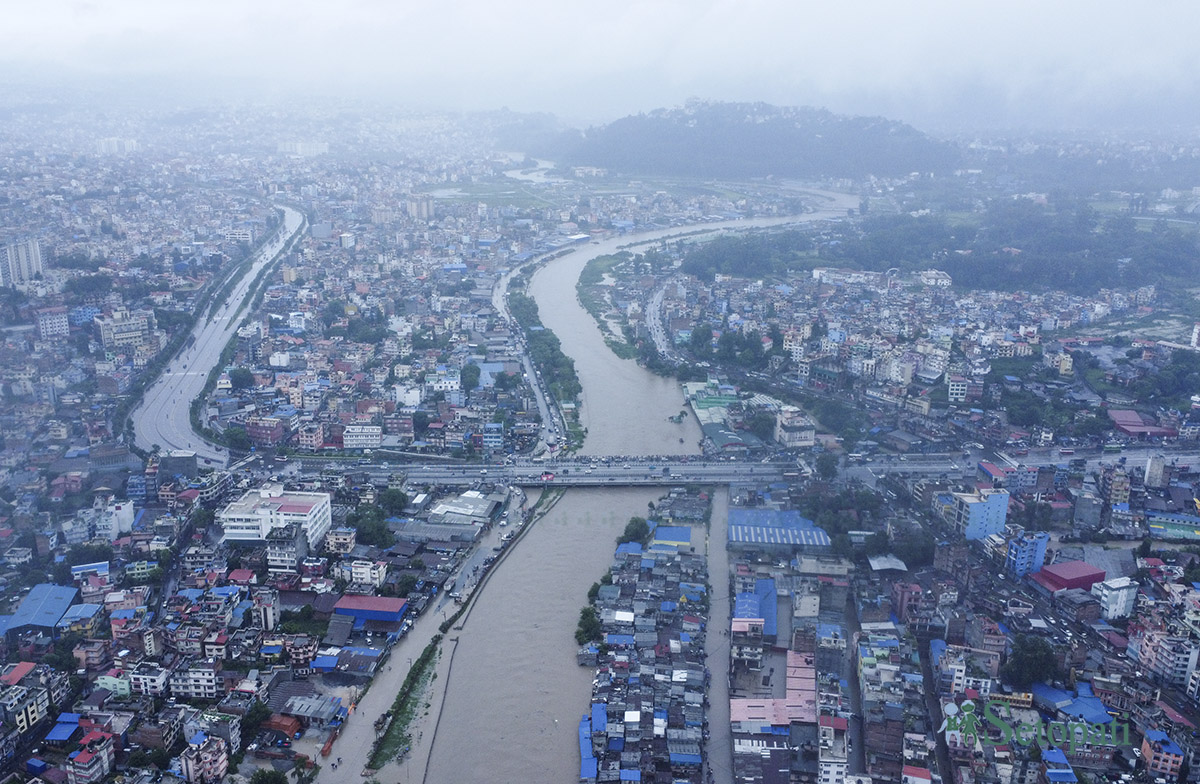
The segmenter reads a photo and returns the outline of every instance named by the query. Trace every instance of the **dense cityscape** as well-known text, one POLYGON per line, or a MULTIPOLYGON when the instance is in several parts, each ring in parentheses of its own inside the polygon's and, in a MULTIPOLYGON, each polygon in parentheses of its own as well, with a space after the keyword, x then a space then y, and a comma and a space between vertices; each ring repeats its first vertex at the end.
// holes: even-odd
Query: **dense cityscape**
MULTIPOLYGON (((1200 735, 1200 312, 1188 280, 1197 258, 1190 147, 1147 141, 971 140, 948 175, 681 178, 512 151, 512 113, 85 112, 35 106, 9 110, 0 149, 0 603, 0 766, 14 783, 335 782, 340 766, 369 782, 457 780, 1020 784, 1189 781, 1200 735), (1063 173, 1028 174, 1042 157, 1082 160, 1100 153, 1135 172, 1168 154, 1184 162, 1139 191, 1075 172, 1070 195, 1052 189, 1063 173), (1045 282, 1038 270, 1058 253, 1097 272, 1045 282)), ((689 103, 692 118, 721 108, 689 103)))

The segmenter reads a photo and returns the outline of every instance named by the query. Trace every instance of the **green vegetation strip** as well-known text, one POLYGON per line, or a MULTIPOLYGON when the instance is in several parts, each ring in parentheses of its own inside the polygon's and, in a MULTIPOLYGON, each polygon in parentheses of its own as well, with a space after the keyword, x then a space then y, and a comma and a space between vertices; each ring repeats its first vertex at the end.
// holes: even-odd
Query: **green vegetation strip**
POLYGON ((368 763, 369 768, 377 770, 395 758, 403 750, 411 744, 411 738, 407 730, 416 714, 422 693, 436 675, 433 671, 442 635, 437 633, 431 640, 410 669, 393 703, 387 727, 377 740, 368 763))
POLYGON ((604 315, 609 308, 604 281, 605 274, 614 274, 615 267, 633 257, 629 253, 623 252, 616 255, 599 256, 589 261, 585 266, 576 285, 577 295, 581 304, 591 315, 598 325, 605 343, 614 354, 623 359, 635 359, 638 353, 636 347, 627 341, 620 340, 613 336, 604 315))
POLYGON ((540 371, 548 387, 559 401, 576 401, 582 389, 575 370, 574 361, 563 353, 560 342, 556 335, 541 323, 537 304, 529 295, 514 290, 509 296, 509 304, 511 313, 524 332, 531 360, 540 371))

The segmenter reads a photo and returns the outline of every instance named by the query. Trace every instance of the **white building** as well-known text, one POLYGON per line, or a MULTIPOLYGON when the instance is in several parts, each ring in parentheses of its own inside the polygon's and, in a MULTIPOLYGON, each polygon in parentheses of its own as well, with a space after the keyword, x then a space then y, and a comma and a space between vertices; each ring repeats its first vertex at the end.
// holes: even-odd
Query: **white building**
POLYGON ((815 444, 815 425, 799 408, 792 406, 783 406, 776 418, 776 425, 774 435, 776 441, 785 448, 799 448, 810 447, 815 444))
POLYGON ((1149 488, 1161 488, 1165 486, 1166 462, 1165 457, 1161 454, 1157 454, 1150 457, 1147 462, 1144 475, 1144 485, 1149 488))
POLYGON ((117 308, 108 316, 96 316, 95 322, 99 330, 101 341, 106 351, 154 343, 157 326, 153 311, 143 309, 131 311, 124 308, 117 308))
POLYGON ((218 512, 216 521, 224 528, 224 541, 262 542, 273 529, 295 524, 302 530, 311 550, 317 550, 331 525, 331 503, 329 493, 285 492, 282 484, 269 483, 260 488, 250 490, 218 512))
POLYGON ((106 500, 101 497, 97 497, 93 505, 94 516, 93 529, 93 537, 113 541, 121 536, 131 532, 135 514, 133 502, 127 500, 117 501, 111 497, 106 500))
POLYGON ((346 425, 343 432, 343 445, 345 450, 366 449, 374 449, 380 447, 382 443, 382 426, 366 424, 362 425, 346 425))
POLYGON ((43 266, 39 242, 35 238, 23 241, 13 242, 6 245, 5 254, 0 265, 0 285, 7 287, 12 287, 32 280, 43 272, 43 266))
POLYGON ((195 661, 172 672, 169 678, 170 693, 181 699, 215 700, 224 694, 221 667, 213 660, 207 661, 195 661))
POLYGON ((69 323, 67 307, 62 306, 51 307, 39 309, 36 314, 36 320, 40 339, 46 340, 69 335, 69 323))
POLYGON ((1100 601, 1102 617, 1107 620, 1129 617, 1135 608, 1138 583, 1127 577, 1119 577, 1093 584, 1090 592, 1100 601))
POLYGON ((364 559, 357 559, 348 563, 344 561, 340 563, 343 578, 352 584, 371 585, 377 588, 382 586, 387 576, 388 567, 386 561, 372 561, 364 559))
POLYGON ((153 696, 160 696, 166 693, 170 671, 163 667, 151 662, 140 662, 133 671, 129 673, 131 689, 134 693, 153 696))
POLYGON ((952 277, 944 271, 931 269, 922 271, 918 274, 921 285, 942 288, 949 288, 952 284, 952 277))

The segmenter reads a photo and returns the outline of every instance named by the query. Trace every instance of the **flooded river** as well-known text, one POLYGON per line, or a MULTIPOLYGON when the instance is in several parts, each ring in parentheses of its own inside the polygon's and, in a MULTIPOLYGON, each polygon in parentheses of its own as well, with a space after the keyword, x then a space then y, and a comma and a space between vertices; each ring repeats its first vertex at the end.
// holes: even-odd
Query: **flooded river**
POLYGON ((573 632, 588 589, 610 565, 615 541, 630 516, 646 514, 646 504, 659 496, 655 489, 571 490, 515 547, 481 593, 462 631, 457 633, 459 644, 446 643, 442 656, 454 655, 446 696, 429 767, 428 782, 492 782, 496 784, 524 784, 529 781, 568 782, 579 780, 578 721, 587 708, 593 670, 575 665, 573 632))
MULTIPOLYGON (((522 539, 493 574, 461 630, 450 634, 442 656, 454 656, 426 781, 570 782, 579 780, 577 723, 588 707, 593 670, 576 666, 574 630, 589 587, 610 565, 616 539, 631 515, 645 516, 648 502, 658 499, 661 489, 572 489, 522 539)), ((685 407, 677 381, 647 372, 633 361, 617 358, 607 347, 593 319, 576 300, 575 285, 585 262, 603 253, 615 253, 630 237, 591 246, 552 262, 535 274, 530 287, 544 324, 559 336, 564 352, 574 359, 583 389, 581 423, 588 429, 583 455, 642 455, 699 453, 700 429, 692 416, 677 425, 667 419, 685 407)), ((845 215, 846 204, 858 202, 846 196, 844 204, 836 200, 828 213, 800 219, 845 215)), ((730 226, 747 227, 781 221, 743 221, 730 226)))

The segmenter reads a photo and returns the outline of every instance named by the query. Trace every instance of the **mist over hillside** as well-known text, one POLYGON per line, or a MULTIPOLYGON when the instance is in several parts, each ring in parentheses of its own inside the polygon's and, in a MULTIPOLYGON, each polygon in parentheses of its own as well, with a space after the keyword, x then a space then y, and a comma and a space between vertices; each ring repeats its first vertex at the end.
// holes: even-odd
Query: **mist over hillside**
POLYGON ((623 118, 603 126, 555 133, 549 123, 514 122, 506 138, 523 137, 531 154, 552 159, 566 166, 596 166, 623 173, 697 177, 827 177, 902 176, 914 171, 943 172, 955 167, 961 158, 955 146, 932 138, 906 124, 877 117, 849 117, 810 107, 779 107, 761 103, 693 102, 682 108, 665 109, 623 118))

